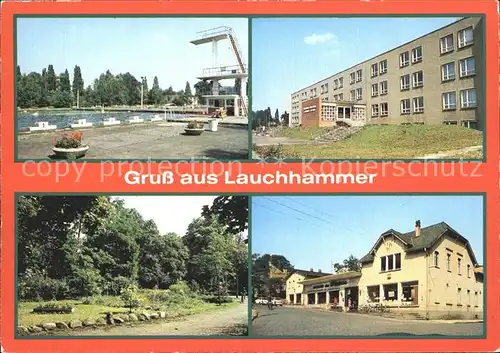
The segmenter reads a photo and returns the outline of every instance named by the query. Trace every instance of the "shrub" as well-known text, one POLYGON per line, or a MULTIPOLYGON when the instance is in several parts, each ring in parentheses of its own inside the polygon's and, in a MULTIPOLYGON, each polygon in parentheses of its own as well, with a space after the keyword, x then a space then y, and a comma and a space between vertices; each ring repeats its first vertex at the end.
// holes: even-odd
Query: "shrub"
POLYGON ((68 282, 71 296, 73 297, 92 296, 101 294, 102 290, 101 284, 102 282, 102 278, 100 274, 96 270, 92 269, 76 269, 73 273, 68 282))
POLYGON ((118 276, 110 280, 106 289, 107 293, 111 295, 120 295, 124 289, 126 289, 133 284, 131 280, 127 278, 122 276, 118 276))
POLYGON ((226 296, 217 297, 219 296, 206 296, 208 297, 204 297, 203 300, 204 301, 208 303, 220 304, 227 303, 232 303, 233 301, 234 300, 230 297, 226 296))
POLYGON ((187 126, 187 128, 192 129, 199 129, 203 128, 203 123, 196 120, 192 121, 190 121, 187 126))
POLYGON ((74 148, 81 147, 82 145, 83 132, 81 132, 77 131, 77 132, 66 133, 64 134, 60 137, 55 137, 53 143, 55 148, 74 148))
POLYGON ((37 306, 33 309, 33 312, 38 313, 44 313, 46 309, 47 310, 56 310, 60 312, 67 312, 72 310, 74 308, 70 305, 66 304, 60 304, 56 302, 50 302, 48 303, 44 303, 37 306))
POLYGON ((69 290, 67 281, 48 278, 42 276, 33 275, 35 276, 28 276, 21 279, 19 285, 19 298, 25 300, 56 300, 68 298, 69 290))
POLYGON ((278 144, 279 145, 253 146, 254 151, 262 158, 265 159, 273 159, 278 160, 276 159, 294 158, 298 158, 298 155, 295 153, 285 151, 282 145, 278 144))
POLYGON ((132 309, 135 308, 139 307, 141 303, 137 293, 137 287, 134 285, 130 285, 129 287, 123 290, 120 296, 120 297, 123 301, 126 307, 130 308, 130 312, 132 312, 132 309))

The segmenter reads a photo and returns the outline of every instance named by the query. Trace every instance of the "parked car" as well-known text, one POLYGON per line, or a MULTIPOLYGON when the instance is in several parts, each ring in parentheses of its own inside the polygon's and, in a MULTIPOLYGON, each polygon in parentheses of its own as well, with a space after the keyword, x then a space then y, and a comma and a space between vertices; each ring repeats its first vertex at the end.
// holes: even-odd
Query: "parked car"
POLYGON ((278 306, 283 306, 283 303, 282 299, 277 298, 273 298, 272 301, 273 305, 278 306))
POLYGON ((264 298, 258 298, 255 300, 255 304, 259 305, 263 305, 267 303, 267 300, 264 298))

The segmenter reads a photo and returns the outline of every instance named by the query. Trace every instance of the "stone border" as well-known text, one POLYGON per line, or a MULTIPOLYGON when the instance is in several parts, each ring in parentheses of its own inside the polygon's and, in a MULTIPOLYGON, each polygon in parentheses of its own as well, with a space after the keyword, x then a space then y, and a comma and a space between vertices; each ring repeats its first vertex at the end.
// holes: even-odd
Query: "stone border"
POLYGON ((139 313, 123 313, 113 314, 109 313, 104 317, 94 319, 90 318, 82 321, 78 320, 72 320, 68 322, 48 322, 28 327, 24 326, 18 326, 17 330, 17 334, 21 336, 26 336, 39 333, 53 331, 64 331, 82 328, 90 327, 94 328, 99 326, 114 325, 121 325, 127 322, 148 322, 154 320, 167 318, 166 312, 161 311, 150 313, 143 311, 139 313))

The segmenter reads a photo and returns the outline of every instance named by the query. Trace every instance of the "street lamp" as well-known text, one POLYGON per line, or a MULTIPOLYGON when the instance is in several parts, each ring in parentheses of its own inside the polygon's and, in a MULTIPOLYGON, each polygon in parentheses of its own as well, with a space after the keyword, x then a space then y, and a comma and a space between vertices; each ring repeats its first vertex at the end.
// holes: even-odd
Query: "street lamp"
POLYGON ((144 83, 145 77, 141 77, 141 109, 143 109, 144 97, 144 83))

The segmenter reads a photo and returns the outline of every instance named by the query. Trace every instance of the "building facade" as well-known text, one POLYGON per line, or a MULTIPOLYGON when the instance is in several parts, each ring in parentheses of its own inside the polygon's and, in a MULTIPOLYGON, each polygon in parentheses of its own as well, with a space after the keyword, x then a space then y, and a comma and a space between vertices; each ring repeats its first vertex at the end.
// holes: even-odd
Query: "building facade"
POLYGON ((372 124, 456 124, 475 129, 483 130, 485 111, 482 103, 484 80, 484 21, 482 17, 467 17, 354 66, 291 94, 290 126, 333 126, 342 123, 352 126, 372 124))
POLYGON ((361 272, 349 272, 302 281, 303 289, 304 305, 326 306, 346 310, 349 306, 362 307, 381 305, 390 311, 430 319, 482 319, 484 288, 483 268, 478 263, 468 240, 444 222, 422 228, 417 220, 414 232, 402 233, 391 229, 381 234, 369 252, 360 259, 361 272))
POLYGON ((312 268, 308 271, 304 270, 296 269, 291 271, 286 278, 286 300, 287 304, 294 305, 304 305, 304 298, 301 296, 304 290, 302 282, 309 279, 318 278, 324 277, 330 275, 329 273, 324 273, 320 270, 315 272, 312 268))

